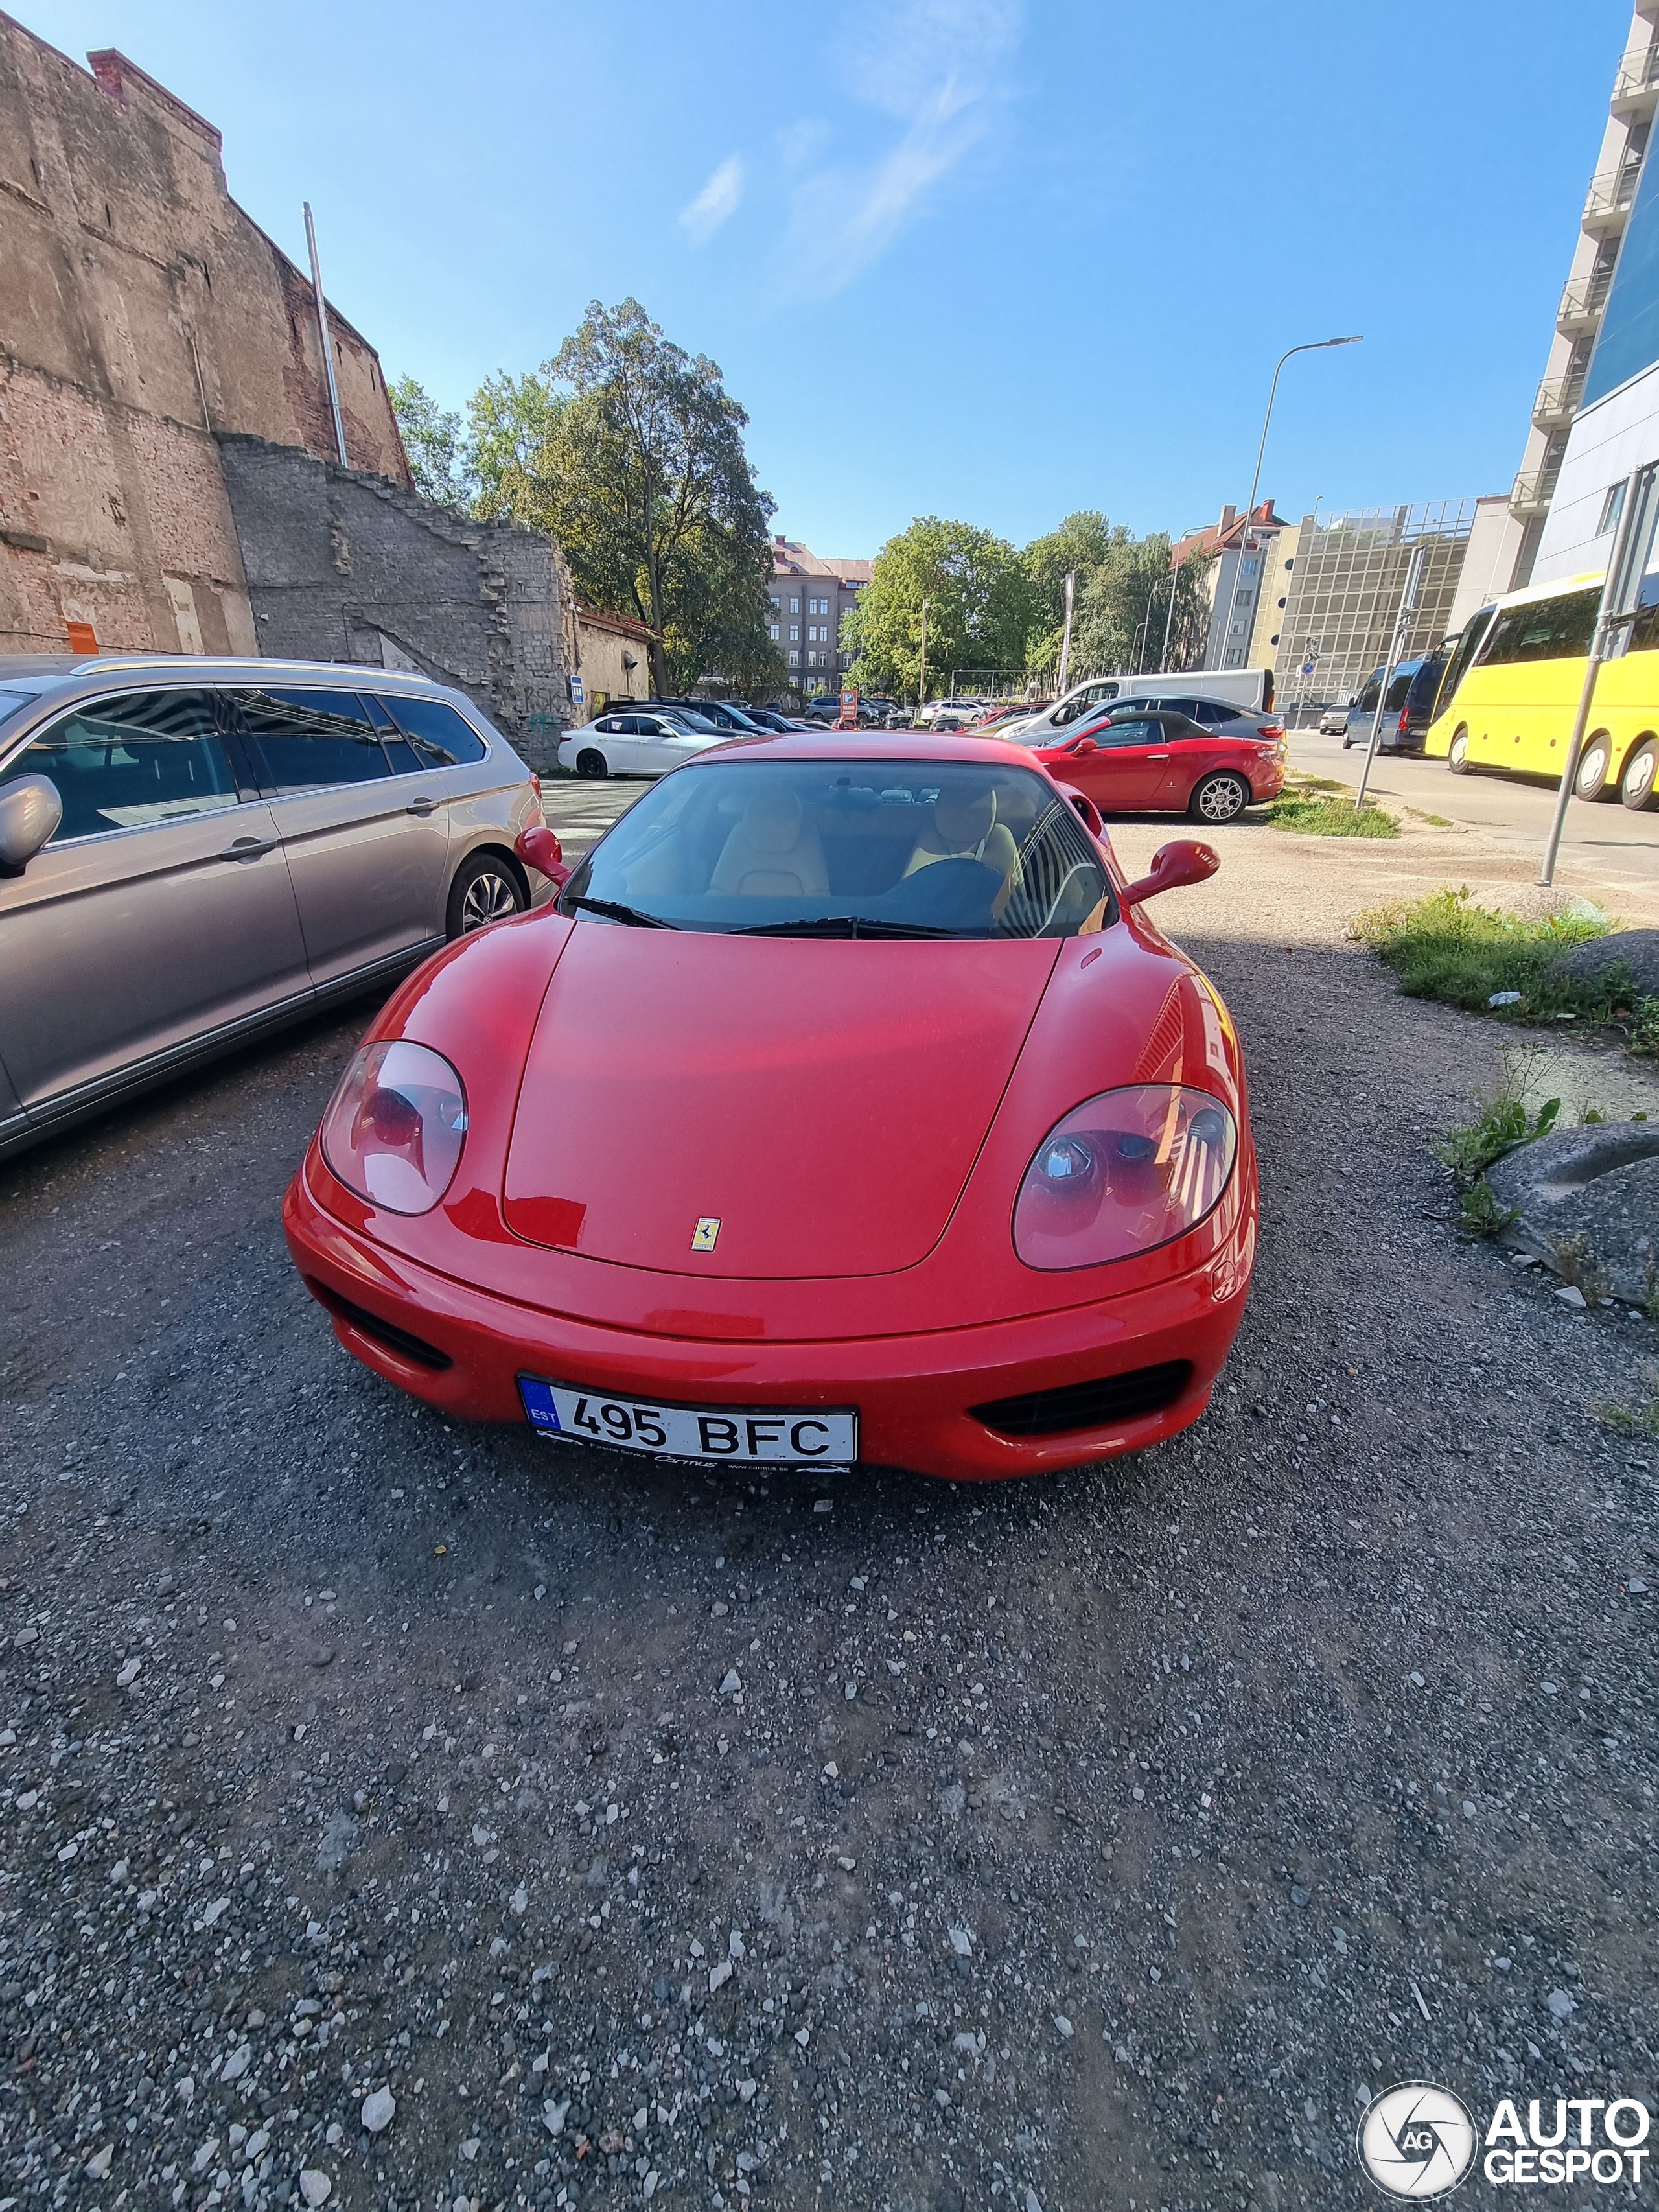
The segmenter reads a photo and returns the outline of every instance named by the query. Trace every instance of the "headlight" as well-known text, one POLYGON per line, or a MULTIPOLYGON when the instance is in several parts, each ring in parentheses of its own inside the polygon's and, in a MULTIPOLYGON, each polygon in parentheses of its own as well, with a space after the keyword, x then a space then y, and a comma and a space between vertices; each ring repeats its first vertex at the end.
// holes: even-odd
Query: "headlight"
POLYGON ((1018 1256, 1028 1267, 1047 1270, 1071 1269, 1121 1259, 1172 1241, 1196 1225, 1214 1208, 1227 1185, 1237 1149, 1237 1125, 1224 1104, 1208 1092, 1168 1084, 1136 1086, 1100 1093, 1073 1110, 1046 1137, 1024 1175, 1014 1208, 1013 1237, 1018 1256))
POLYGON ((322 1152, 331 1172, 355 1194, 374 1205, 404 1214, 421 1214, 438 1205, 455 1175, 468 1125, 465 1093, 458 1073, 437 1052, 408 1041, 369 1045, 356 1054, 325 1115, 319 1132, 322 1152))

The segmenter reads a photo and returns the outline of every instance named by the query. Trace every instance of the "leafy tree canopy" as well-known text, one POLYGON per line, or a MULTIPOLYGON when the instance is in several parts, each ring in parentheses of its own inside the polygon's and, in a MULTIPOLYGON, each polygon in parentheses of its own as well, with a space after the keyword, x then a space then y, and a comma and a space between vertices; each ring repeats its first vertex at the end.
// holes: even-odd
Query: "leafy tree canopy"
POLYGON ((471 491, 459 413, 441 410, 415 378, 404 374, 388 385, 387 392, 416 488, 422 497, 439 505, 465 508, 470 507, 471 491))
POLYGON ((784 681, 783 662, 769 636, 772 500, 757 486, 742 441, 748 416, 726 390, 717 364, 678 348, 631 298, 610 309, 597 301, 543 372, 489 377, 469 402, 465 437, 457 415, 442 413, 412 378, 390 388, 417 483, 425 495, 462 506, 482 520, 508 519, 545 532, 559 542, 583 601, 635 614, 662 640, 649 648, 653 687, 664 690, 716 672, 745 688, 767 689, 784 681))
POLYGON ((1095 570, 1105 562, 1114 542, 1127 539, 1127 532, 1121 528, 1115 532, 1103 514, 1085 510, 1068 514, 1055 531, 1033 540, 1025 547, 1023 556, 1031 581, 1034 629, 1039 634, 1060 630, 1064 622, 1065 575, 1076 570, 1079 591, 1095 570))
POLYGON ((1168 666, 1181 670, 1200 659, 1208 636, 1212 609, 1202 582, 1210 563, 1206 557, 1189 557, 1176 572, 1170 572, 1170 539, 1158 532, 1138 540, 1115 532, 1105 556, 1080 584, 1074 613, 1071 672, 1077 678, 1095 672, 1157 670, 1164 666, 1165 620, 1170 621, 1168 666))
POLYGON ((943 690, 952 668, 1021 666, 1024 661, 1032 600, 1030 579, 1019 555, 1007 541, 969 524, 928 516, 918 519, 882 548, 873 562, 871 579, 843 625, 843 641, 855 655, 855 679, 865 687, 915 695, 921 676, 921 604, 928 601, 927 658, 930 690, 943 690))

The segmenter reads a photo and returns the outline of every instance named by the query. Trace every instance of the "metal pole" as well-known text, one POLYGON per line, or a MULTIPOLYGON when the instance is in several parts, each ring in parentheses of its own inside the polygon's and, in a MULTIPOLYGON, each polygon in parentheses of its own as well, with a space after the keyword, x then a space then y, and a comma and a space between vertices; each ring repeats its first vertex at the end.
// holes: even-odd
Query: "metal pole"
POLYGON ((327 311, 324 293, 312 208, 309 202, 303 204, 317 319, 340 465, 349 466, 335 372, 327 311))
POLYGON ((928 599, 925 595, 921 603, 921 670, 919 681, 918 714, 919 722, 926 703, 926 678, 927 623, 928 599))
POLYGON ((1571 737, 1539 880, 1540 886, 1551 886, 1585 733, 1592 713, 1600 667, 1606 656, 1613 629, 1626 618, 1620 610, 1640 576, 1626 574, 1633 566, 1638 573, 1646 557, 1646 544, 1633 565, 1631 559, 1639 526, 1650 539, 1652 531, 1654 474, 1642 467, 1626 480, 1620 523, 1604 583, 1580 699, 1571 737))
POLYGON ((1178 560, 1173 562, 1171 568, 1170 593, 1159 673, 1168 673, 1174 608, 1177 593, 1180 563, 1178 560))
POLYGON ((1364 342, 1361 335, 1305 343, 1288 349, 1277 364, 1272 382, 1250 494, 1244 517, 1245 528, 1235 568, 1226 618, 1220 635, 1224 668, 1227 640, 1237 601, 1238 581, 1242 568, 1244 539, 1249 537, 1255 509, 1261 468, 1279 374, 1289 357, 1305 350, 1322 349, 1364 342))
POLYGON ((1056 697, 1063 696, 1066 690, 1073 623, 1076 571, 1067 571, 1065 577, 1065 620, 1056 692, 1056 697))
POLYGON ((1356 800, 1356 811, 1364 809, 1368 785, 1378 744, 1382 719, 1395 670, 1401 658, 1415 609, 1428 551, 1426 544, 1419 544, 1412 551, 1394 636, 1380 681, 1377 703, 1356 800))

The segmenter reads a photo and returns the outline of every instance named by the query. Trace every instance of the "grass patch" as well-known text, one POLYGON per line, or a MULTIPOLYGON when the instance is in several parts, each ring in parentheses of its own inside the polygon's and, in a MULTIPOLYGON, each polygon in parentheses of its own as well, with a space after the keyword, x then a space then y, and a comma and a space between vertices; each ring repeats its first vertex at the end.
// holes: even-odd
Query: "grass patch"
MULTIPOLYGON (((1401 992, 1516 1021, 1537 1020, 1565 1012, 1605 1023, 1631 1006, 1629 983, 1619 969, 1587 981, 1553 977, 1549 971, 1564 950, 1608 933, 1607 921, 1558 914, 1536 921, 1476 905, 1467 887, 1440 891, 1412 903, 1363 913, 1350 925, 1349 934, 1374 951, 1397 976, 1401 992), (1517 995, 1496 1007, 1490 1002, 1507 992, 1517 995)), ((1654 1045, 1659 1050, 1659 1018, 1654 1019, 1654 1045)))
POLYGON ((1407 808, 1407 811, 1423 823, 1437 828, 1452 828, 1455 825, 1449 818, 1435 812, 1427 812, 1413 808, 1407 808))
POLYGON ((1633 1404, 1608 1401, 1592 1401, 1588 1410, 1603 1426, 1623 1437, 1659 1439, 1659 1376, 1649 1377, 1640 1398, 1633 1404))
POLYGON ((1269 807, 1268 818, 1273 826, 1313 836, 1392 839, 1401 835, 1392 815, 1368 801, 1364 808, 1357 808, 1347 798, 1314 795, 1302 792, 1283 794, 1269 807))

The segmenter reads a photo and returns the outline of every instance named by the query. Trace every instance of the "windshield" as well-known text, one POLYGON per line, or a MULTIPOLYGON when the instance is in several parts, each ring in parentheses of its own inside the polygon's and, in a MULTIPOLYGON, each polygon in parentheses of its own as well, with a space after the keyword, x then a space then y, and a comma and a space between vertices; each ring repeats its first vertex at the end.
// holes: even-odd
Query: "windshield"
POLYGON ((887 759, 721 762, 718 767, 677 772, 654 785, 600 842, 572 877, 559 901, 562 911, 607 921, 717 932, 835 936, 1063 937, 1106 927, 1117 913, 1106 870, 1069 805, 1045 777, 1016 765, 887 759))

